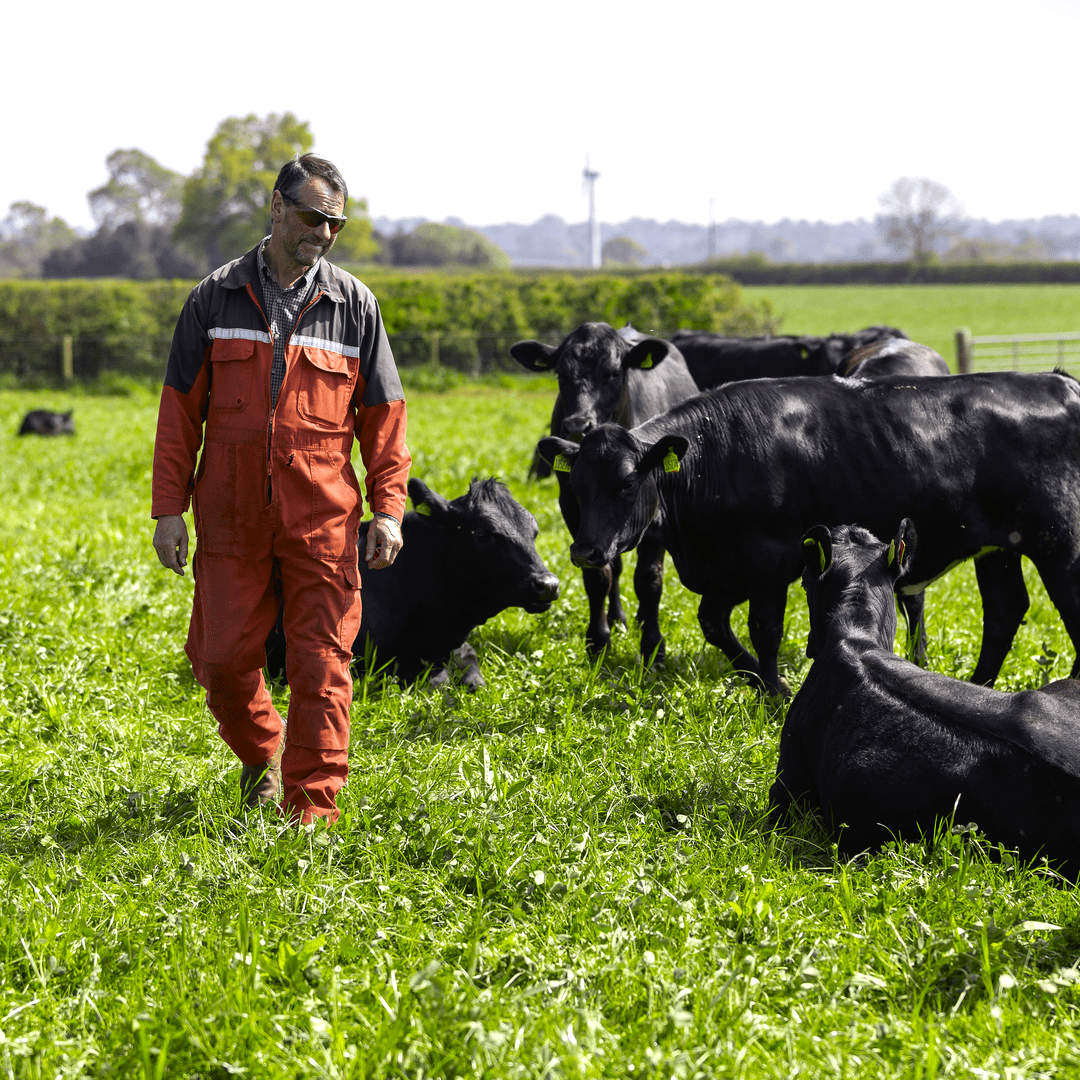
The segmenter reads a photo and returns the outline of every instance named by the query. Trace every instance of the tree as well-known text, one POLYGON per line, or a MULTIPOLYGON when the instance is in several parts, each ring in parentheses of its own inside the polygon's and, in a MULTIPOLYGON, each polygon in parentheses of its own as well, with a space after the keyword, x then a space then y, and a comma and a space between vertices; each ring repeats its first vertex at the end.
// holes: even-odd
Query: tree
POLYGON ((398 266, 423 266, 434 267, 457 265, 491 269, 510 268, 510 258, 495 244, 476 231, 447 224, 429 223, 420 224, 412 233, 399 232, 390 237, 380 237, 382 248, 380 260, 398 266))
POLYGON ((161 165, 151 156, 136 148, 115 150, 106 160, 110 180, 88 194, 92 214, 99 227, 115 228, 125 222, 142 222, 153 225, 175 226, 180 216, 184 182, 182 175, 161 165))
POLYGON ((204 253, 208 269, 245 253, 270 231, 269 206, 274 181, 282 166, 298 154, 309 152, 314 142, 306 121, 299 121, 290 111, 260 118, 253 114, 225 119, 208 142, 202 167, 184 182, 181 215, 172 235, 175 241, 204 253))
POLYGON ((894 182, 888 191, 878 197, 884 213, 878 217, 878 223, 887 245, 914 261, 927 261, 959 223, 962 213, 960 204, 946 186, 924 177, 913 178, 901 177, 894 182))
POLYGON ((615 237, 604 242, 601 249, 601 260, 603 265, 628 266, 640 266, 649 253, 641 244, 629 237, 615 237))
POLYGON ((0 277, 35 277, 40 274, 43 260, 54 247, 70 243, 76 239, 77 233, 61 218, 49 217, 45 208, 27 201, 18 201, 11 204, 9 212, 0 222, 0 277))

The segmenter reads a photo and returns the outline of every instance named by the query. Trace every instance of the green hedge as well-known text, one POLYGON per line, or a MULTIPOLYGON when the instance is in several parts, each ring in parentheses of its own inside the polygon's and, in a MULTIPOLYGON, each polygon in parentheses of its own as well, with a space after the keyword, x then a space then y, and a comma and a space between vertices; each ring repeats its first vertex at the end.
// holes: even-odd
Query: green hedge
POLYGON ((897 262, 773 263, 763 256, 757 254, 716 260, 702 268, 702 272, 723 273, 742 285, 949 284, 1007 284, 1080 283, 1080 262, 1071 261, 1039 262, 969 262, 929 263, 897 262))
MULTIPOLYGON (((735 333, 757 333, 774 327, 768 302, 751 307, 743 301, 739 286, 724 274, 670 271, 630 274, 404 272, 372 268, 359 271, 379 299, 387 329, 400 361, 406 365, 437 359, 468 371, 517 370, 507 353, 511 343, 527 336, 554 340, 583 321, 602 320, 618 326, 630 321, 640 329, 663 333, 681 326, 735 333)), ((18 376, 59 372, 62 335, 73 335, 75 374, 90 378, 107 369, 135 375, 161 375, 174 323, 193 283, 178 281, 137 282, 98 279, 54 281, 0 281, 0 373, 18 376)))

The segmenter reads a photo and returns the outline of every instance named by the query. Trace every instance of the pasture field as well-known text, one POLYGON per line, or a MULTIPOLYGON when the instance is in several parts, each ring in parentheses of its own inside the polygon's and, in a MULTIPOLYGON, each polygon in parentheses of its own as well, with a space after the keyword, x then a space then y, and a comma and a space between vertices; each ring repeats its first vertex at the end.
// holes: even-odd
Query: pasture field
POLYGON ((955 329, 966 326, 974 336, 1080 331, 1080 285, 991 285, 797 286, 742 286, 743 299, 750 305, 766 298, 782 321, 781 332, 820 334, 851 331, 866 325, 883 324, 904 328, 910 338, 936 349, 956 371, 955 329))
MULTIPOLYGON (((584 596, 557 510, 555 481, 527 482, 527 461, 550 412, 554 383, 506 381, 409 395, 414 473, 451 498, 475 475, 500 475, 540 522, 539 550, 565 589, 546 615, 509 611, 474 634, 489 686, 478 694, 359 681, 353 713, 352 773, 335 829, 282 827, 271 811, 241 814, 234 791, 238 768, 218 738, 182 651, 192 584, 159 568, 150 545, 149 490, 155 397, 0 391, 0 1077, 283 1078, 1059 1077, 1080 1074, 1080 914, 1076 891, 1043 867, 987 860, 987 843, 969 828, 943 829, 935 843, 896 845, 879 855, 845 862, 811 820, 780 836, 761 831, 785 707, 764 702, 725 669, 696 627, 696 600, 669 574, 663 610, 669 661, 662 673, 641 671, 635 634, 619 635, 607 660, 591 665, 583 655, 584 596), (14 436, 25 410, 73 406, 78 435, 51 441, 14 436)), ((973 573, 961 567, 928 593, 932 666, 955 675, 972 670, 981 627, 973 573)), ((1016 690, 1067 674, 1073 652, 1037 581, 1028 579, 1034 602, 1000 684, 1016 690)), ((805 601, 792 587, 782 665, 796 688, 807 671, 805 601)), ((833 315, 807 330, 885 319, 919 332, 905 310, 833 315)))

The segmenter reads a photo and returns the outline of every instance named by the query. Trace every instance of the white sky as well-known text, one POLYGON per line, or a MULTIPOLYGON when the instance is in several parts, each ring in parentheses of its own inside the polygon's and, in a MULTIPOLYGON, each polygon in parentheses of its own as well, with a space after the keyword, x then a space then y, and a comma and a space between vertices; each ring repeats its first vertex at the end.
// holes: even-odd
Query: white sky
POLYGON ((77 226, 92 225, 86 194, 106 180, 105 158, 115 149, 137 147, 186 176, 200 166, 207 141, 224 117, 290 111, 309 123, 317 151, 333 159, 375 216, 460 217, 470 224, 529 223, 548 212, 578 222, 588 214, 580 176, 588 153, 597 171, 597 214, 608 223, 638 217, 705 223, 713 199, 715 219, 845 221, 876 214, 879 197, 899 175, 931 177, 949 187, 970 216, 996 220, 1080 212, 1078 127, 1080 3, 1039 0, 759 1, 459 0, 418 0, 308 5, 269 0, 59 2, 44 8, 12 4, 1 18, 9 143, 0 177, 0 217, 14 200, 30 199, 77 226))

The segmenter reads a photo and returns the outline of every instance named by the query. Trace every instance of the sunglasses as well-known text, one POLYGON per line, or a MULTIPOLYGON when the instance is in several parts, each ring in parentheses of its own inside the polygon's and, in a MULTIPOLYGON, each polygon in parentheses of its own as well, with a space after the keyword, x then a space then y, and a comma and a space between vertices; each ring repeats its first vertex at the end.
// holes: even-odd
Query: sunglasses
POLYGON ((296 208, 297 215, 303 224, 311 228, 320 228, 324 222, 328 225, 331 235, 336 234, 348 220, 346 216, 327 215, 293 199, 283 194, 283 199, 296 208))

